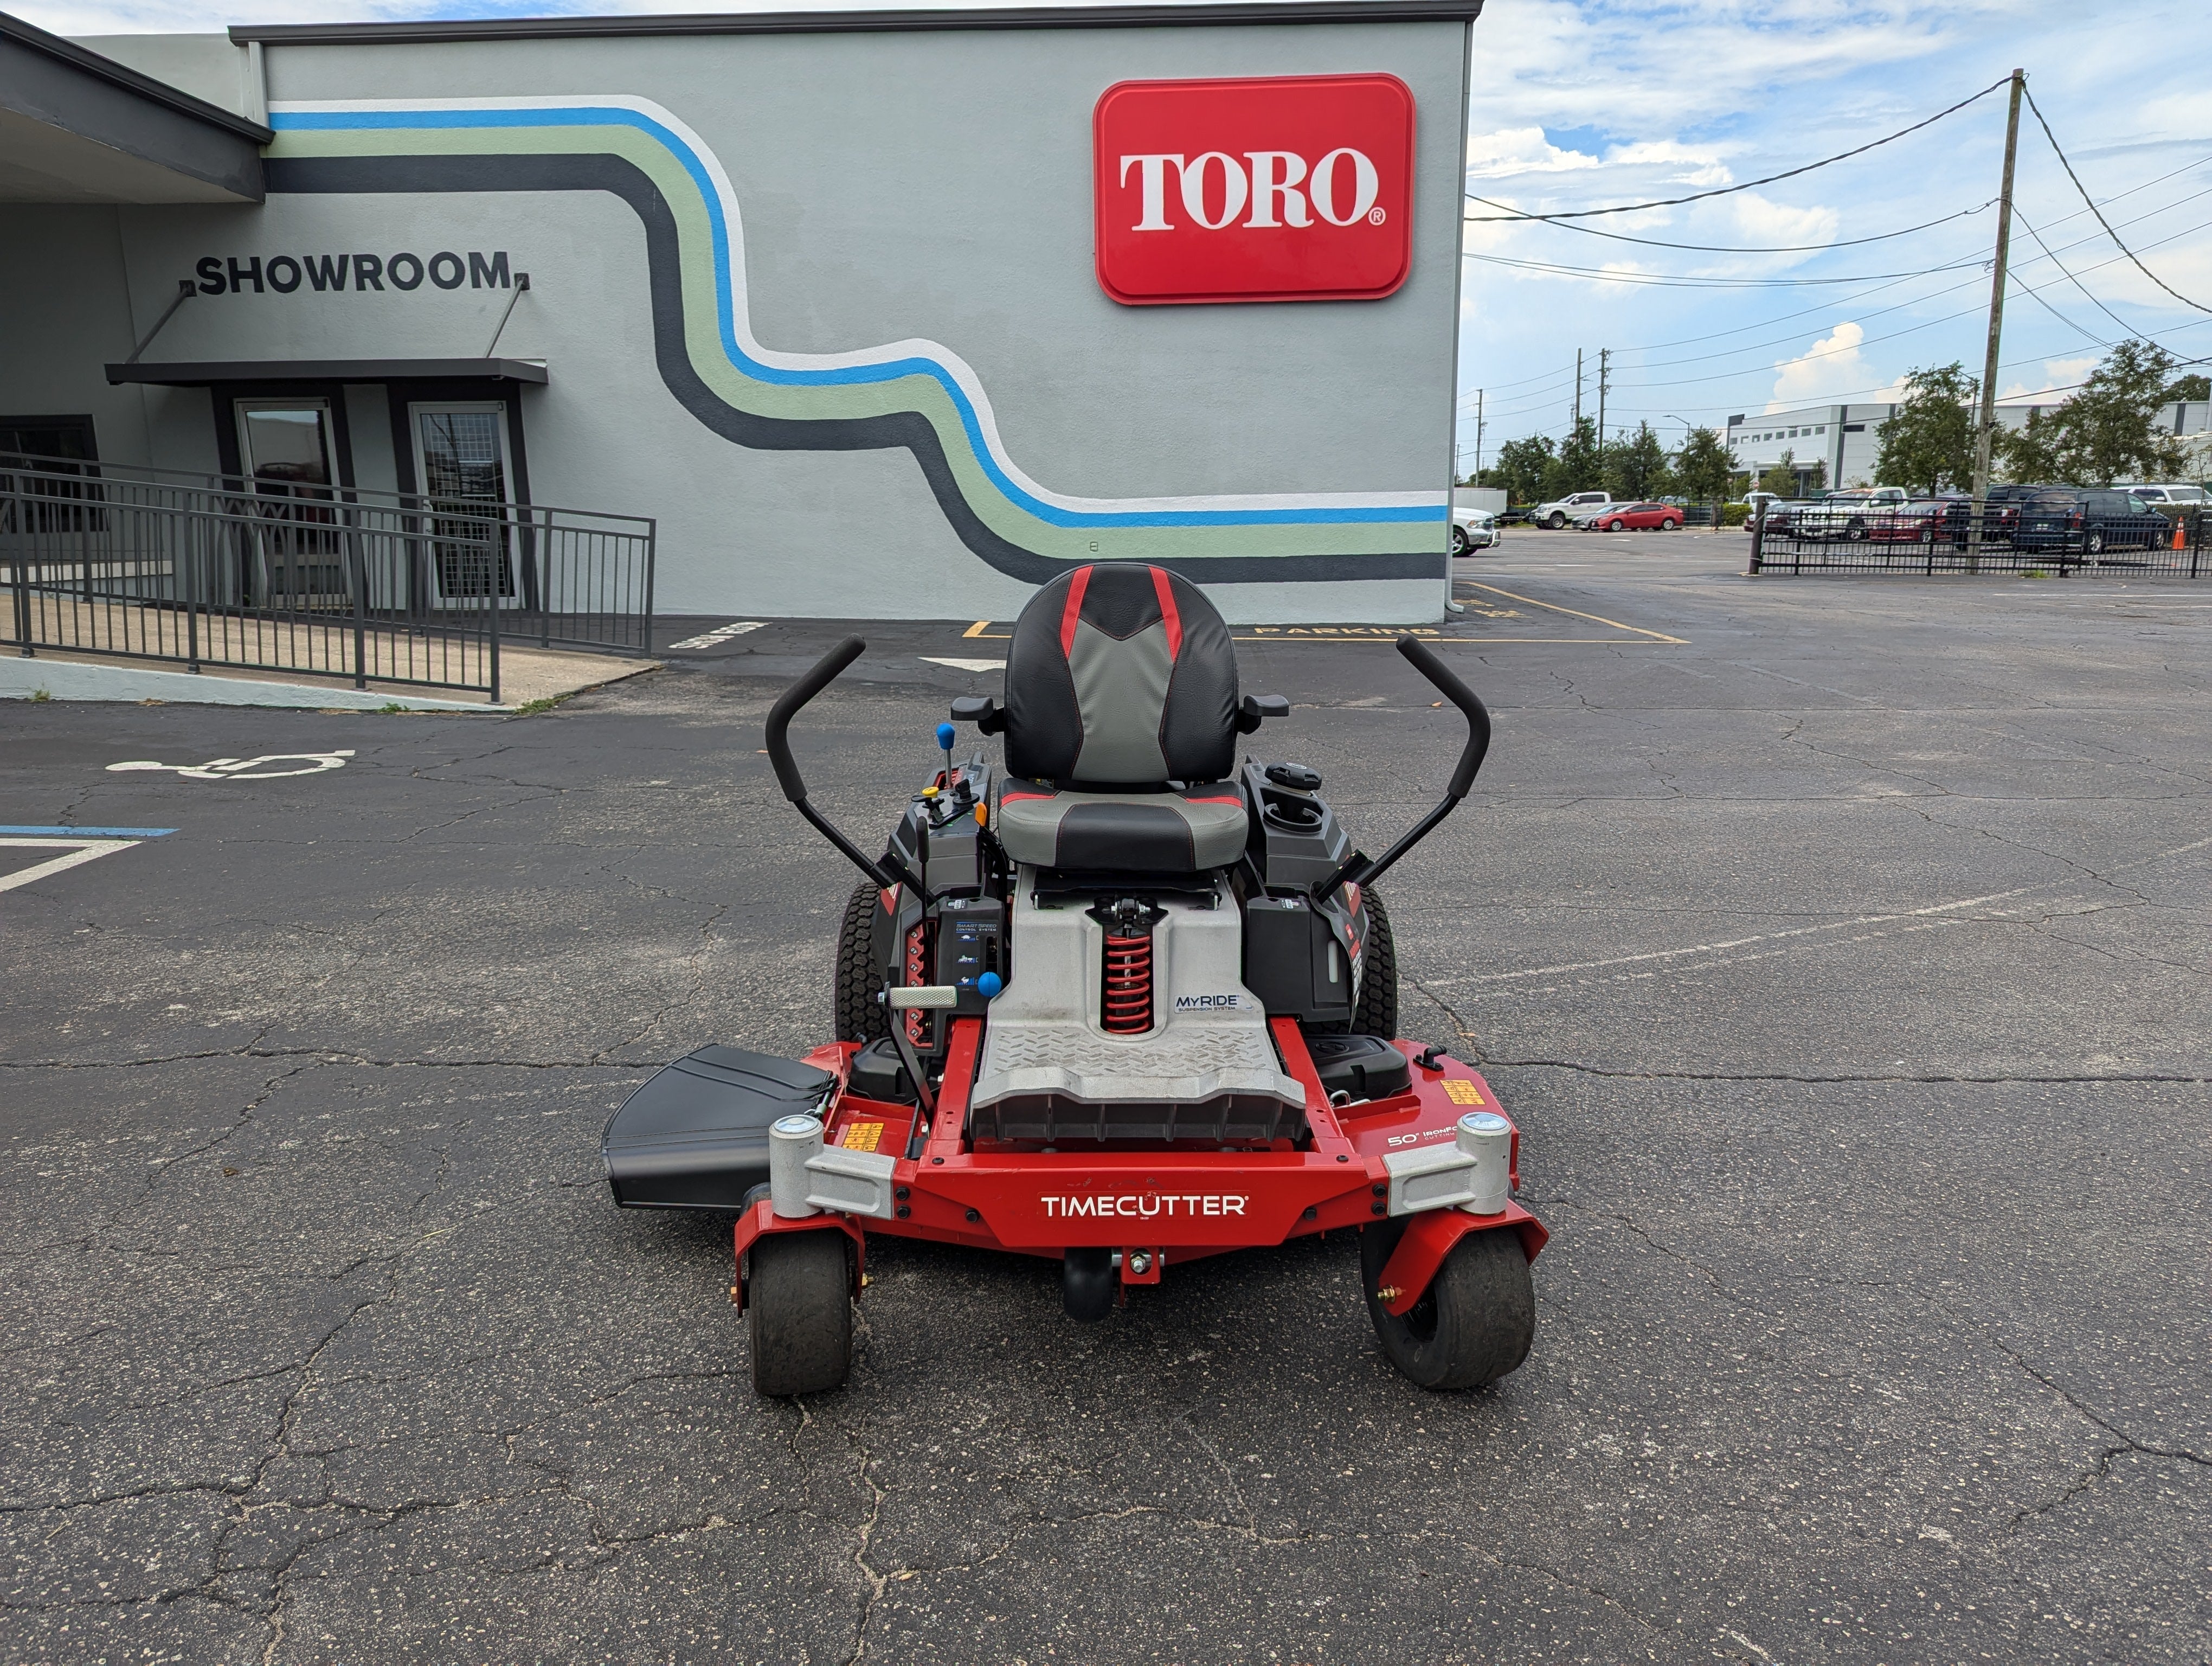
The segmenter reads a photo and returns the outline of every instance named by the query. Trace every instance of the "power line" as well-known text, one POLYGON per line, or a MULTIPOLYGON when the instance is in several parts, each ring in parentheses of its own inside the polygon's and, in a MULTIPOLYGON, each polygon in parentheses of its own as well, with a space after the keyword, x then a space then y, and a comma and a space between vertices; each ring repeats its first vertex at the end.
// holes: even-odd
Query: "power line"
MULTIPOLYGON (((1512 211, 1502 216, 1470 217, 1474 224, 1502 222, 1557 222, 1680 205, 1752 189, 1796 177, 1866 153, 1917 131, 1967 106, 2011 82, 2008 76, 1953 106, 1898 131, 1850 150, 1771 176, 1675 198, 1553 214, 1528 214, 1512 211)), ((1484 201, 1468 193, 1471 200, 1484 201)))
POLYGON ((2212 314, 2212 309, 2184 296, 2154 275, 2118 236, 2075 172, 2039 106, 2029 94, 2027 100, 2067 174, 2093 214, 2114 244, 2143 275, 2162 290, 2194 310, 2212 314))
POLYGON ((1830 277, 1762 278, 1703 277, 1677 274, 1650 273, 1549 263, 1463 252, 1462 258, 1535 271, 1651 286, 1730 289, 1829 286, 1924 277, 1986 262, 1978 255, 1942 265, 1899 273, 1850 275, 1830 277))
MULTIPOLYGON (((2075 289, 2118 325, 2126 335, 2132 336, 2136 333, 2131 325, 2114 313, 2112 309, 2088 291, 2080 280, 2051 250, 2039 232, 2015 208, 2015 213, 2023 226, 2044 252, 2045 256, 2049 258, 2064 277, 2072 283, 2075 289)), ((2045 301, 2042 301, 2046 309, 2092 341, 2098 341, 2100 345, 2109 346, 2110 343, 2106 343, 2087 331, 2080 330, 2080 326, 2072 325, 2045 301)))
MULTIPOLYGON (((1996 200, 1992 198, 1982 204, 1903 229, 1865 237, 1807 246, 1708 246, 1638 237, 1578 225, 1553 222, 1554 228, 1626 242, 1694 252, 1745 253, 1818 252, 1883 241, 1910 235, 1983 212, 1996 200)), ((1469 194, 1468 199, 1497 208, 1508 208, 1506 204, 1469 194)), ((1474 219, 1469 223, 1489 223, 1483 219, 1474 219)))

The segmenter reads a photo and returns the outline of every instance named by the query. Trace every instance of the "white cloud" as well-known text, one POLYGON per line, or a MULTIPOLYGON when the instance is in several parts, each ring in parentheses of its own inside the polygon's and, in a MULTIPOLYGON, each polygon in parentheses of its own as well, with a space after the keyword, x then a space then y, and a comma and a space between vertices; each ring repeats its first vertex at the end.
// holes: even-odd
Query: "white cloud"
POLYGON ((1848 320, 1838 323, 1828 335, 1818 340, 1802 356, 1776 362, 1777 379, 1765 411, 1771 413, 1813 404, 1837 402, 1847 396, 1854 402, 1893 402, 1903 397, 1899 385, 1880 386, 1881 374, 1859 350, 1866 333, 1862 325, 1848 320))
POLYGON ((1819 205, 1801 209, 1772 202, 1754 192, 1743 192, 1728 199, 1732 222, 1729 230, 1747 242, 1758 245, 1807 246, 1834 240, 1841 227, 1841 217, 1834 209, 1819 205))
POLYGON ((1601 165, 1599 157, 1550 144, 1541 127, 1528 126, 1470 135, 1468 146, 1468 172, 1469 179, 1495 179, 1596 168, 1601 165))

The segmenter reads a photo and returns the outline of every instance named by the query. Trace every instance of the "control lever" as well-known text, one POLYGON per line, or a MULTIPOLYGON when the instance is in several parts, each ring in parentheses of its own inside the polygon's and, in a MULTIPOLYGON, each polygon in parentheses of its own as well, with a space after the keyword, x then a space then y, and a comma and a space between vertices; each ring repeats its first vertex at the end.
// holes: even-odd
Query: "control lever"
POLYGON ((790 747, 787 732, 791 720, 866 650, 864 640, 850 636, 834 648, 781 696, 773 706, 764 729, 768 751, 783 794, 802 817, 884 891, 903 883, 926 903, 934 903, 937 897, 888 849, 881 861, 872 860, 808 802, 805 785, 790 747))
POLYGON ((1469 734, 1441 803, 1379 857, 1370 860, 1357 850, 1311 893, 1317 906, 1346 883, 1355 880, 1364 886, 1371 884, 1435 829, 1466 796, 1487 752, 1492 733, 1491 718, 1482 701, 1427 647, 1411 635, 1401 635, 1395 644, 1401 654, 1467 717, 1469 734))

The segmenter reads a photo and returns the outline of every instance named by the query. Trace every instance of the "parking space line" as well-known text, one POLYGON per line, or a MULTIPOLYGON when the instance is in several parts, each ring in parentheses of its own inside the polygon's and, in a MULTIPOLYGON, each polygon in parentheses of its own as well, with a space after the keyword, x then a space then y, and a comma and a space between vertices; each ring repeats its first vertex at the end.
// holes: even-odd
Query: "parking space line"
POLYGON ((64 854, 0 877, 0 892, 26 885, 132 846, 148 838, 165 836, 175 829, 85 829, 58 827, 0 827, 0 848, 60 848, 64 854))
POLYGON ((1571 617, 1587 620, 1619 630, 1632 633, 1657 643, 1668 645, 1687 645, 1687 639, 1612 620, 1603 617, 1539 600, 1475 581, 1467 580, 1459 581, 1510 599, 1571 617))

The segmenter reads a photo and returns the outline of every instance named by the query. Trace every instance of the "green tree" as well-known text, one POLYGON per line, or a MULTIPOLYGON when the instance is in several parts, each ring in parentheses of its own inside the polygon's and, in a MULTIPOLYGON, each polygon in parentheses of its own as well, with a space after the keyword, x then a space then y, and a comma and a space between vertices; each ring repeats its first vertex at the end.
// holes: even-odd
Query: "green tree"
POLYGON ((1576 423, 1546 470, 1540 496, 1547 500, 1554 499, 1576 492, 1596 489, 1602 484, 1602 463, 1593 418, 1584 417, 1576 423))
POLYGON ((1769 467, 1759 478, 1758 489, 1784 498, 1794 497, 1797 491, 1797 477, 1793 448, 1786 449, 1778 460, 1769 467))
POLYGON ((2167 402, 2179 401, 2203 402, 2212 398, 2212 376, 2200 372, 2176 378, 2166 389, 2164 398, 2167 402))
POLYGON ((2107 486, 2121 477, 2156 480, 2179 471, 2185 447, 2152 425, 2168 398, 2167 387, 2176 361, 2165 350, 2151 343, 2132 339, 2117 344, 2078 391, 2041 423, 2032 412, 2026 428, 2002 435, 2007 470, 2014 480, 2045 479, 2107 486))
POLYGON ((1539 435, 1506 442, 1500 447, 1495 466, 1483 471, 1479 484, 1507 491, 1509 504, 1533 503, 1541 498, 1547 469, 1554 459, 1554 443, 1549 436, 1539 435))
POLYGON ((1685 493, 1694 499, 1719 499, 1726 496, 1736 466, 1734 456, 1725 447, 1718 432, 1710 428, 1691 429, 1675 461, 1674 473, 1685 493))
POLYGON ((1878 427, 1881 447, 1875 471, 1880 483, 1895 483, 1931 496, 1947 485, 1957 489, 1971 488, 1974 461, 1974 420, 1969 410, 1978 400, 1978 382, 1955 361, 1947 366, 1912 370, 1905 377, 1905 394, 1893 415, 1878 427))
POLYGON ((2022 427, 2014 430, 2000 427, 1992 433, 1992 456, 2008 481, 2021 483, 2061 483, 2067 479, 2066 466, 2060 455, 2060 424, 2049 411, 2030 409, 2022 427))
POLYGON ((1668 490, 1673 483, 1664 447, 1647 422, 1642 422, 1632 434, 1624 435, 1604 447, 1603 477, 1607 490, 1616 498, 1632 500, 1654 497, 1668 490))

